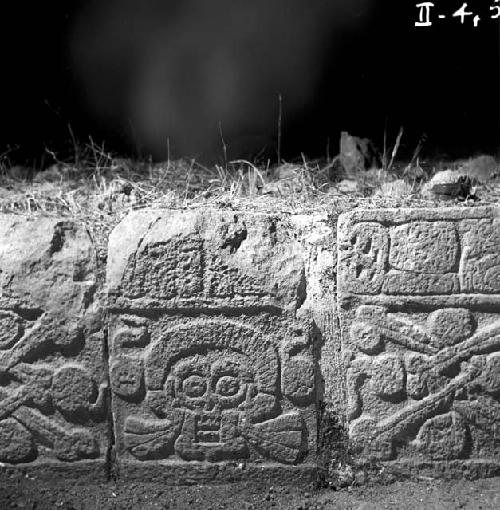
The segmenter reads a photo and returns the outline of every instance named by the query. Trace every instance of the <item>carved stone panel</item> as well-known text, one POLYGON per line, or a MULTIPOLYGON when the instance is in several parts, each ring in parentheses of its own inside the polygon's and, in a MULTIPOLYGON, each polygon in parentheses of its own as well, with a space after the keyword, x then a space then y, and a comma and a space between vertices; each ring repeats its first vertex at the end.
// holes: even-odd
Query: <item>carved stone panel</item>
POLYGON ((303 255, 300 243, 294 238, 291 223, 261 214, 245 214, 202 209, 165 213, 149 210, 131 213, 110 235, 107 284, 110 307, 120 309, 134 308, 153 309, 170 309, 178 307, 274 307, 293 311, 300 306, 303 299, 304 274, 303 255))
POLYGON ((500 465, 500 315, 500 221, 498 210, 492 208, 456 209, 390 210, 357 211, 341 216, 338 230, 339 296, 343 356, 346 373, 346 412, 353 455, 359 463, 378 461, 395 467, 428 466, 434 469, 474 470, 482 474, 497 472, 500 465))
POLYGON ((108 429, 106 406, 106 378, 103 350, 103 323, 100 317, 99 304, 95 302, 95 264, 92 244, 84 229, 74 223, 52 218, 27 219, 13 216, 1 216, 0 222, 0 461, 3 465, 36 470, 42 473, 52 467, 63 468, 68 476, 73 469, 83 475, 85 471, 105 478, 104 464, 108 445, 108 429))
POLYGON ((286 480, 315 477, 317 354, 311 321, 295 318, 295 309, 303 286, 301 261, 286 243, 295 243, 285 228, 264 217, 242 216, 235 220, 233 214, 211 212, 210 222, 202 213, 171 213, 157 217, 136 245, 136 250, 121 262, 121 279, 115 277, 110 288, 110 367, 117 454, 121 476, 135 476, 146 472, 170 482, 181 482, 276 477, 286 480), (271 249, 269 237, 274 235, 284 239, 284 245, 271 249))

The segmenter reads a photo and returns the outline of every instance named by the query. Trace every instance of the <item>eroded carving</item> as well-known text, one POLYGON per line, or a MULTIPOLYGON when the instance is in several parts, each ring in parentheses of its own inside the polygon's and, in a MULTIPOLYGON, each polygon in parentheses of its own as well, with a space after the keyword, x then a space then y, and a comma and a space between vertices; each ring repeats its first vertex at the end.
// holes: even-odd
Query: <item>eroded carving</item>
POLYGON ((203 209, 196 210, 136 212, 125 219, 110 236, 110 255, 107 276, 110 317, 110 367, 118 460, 125 473, 151 469, 168 477, 175 473, 185 473, 206 480, 246 477, 244 469, 291 476, 314 476, 316 448, 316 342, 305 303, 307 296, 305 245, 297 235, 296 226, 289 218, 279 219, 257 212, 203 209))
MULTIPOLYGON (((418 460, 431 461, 500 462, 500 440, 495 431, 500 414, 500 312, 496 311, 498 299, 495 275, 500 261, 498 220, 485 209, 484 218, 467 217, 467 210, 450 212, 422 211, 418 212, 372 211, 367 214, 356 213, 342 224, 340 233, 339 271, 341 275, 339 291, 346 372, 347 412, 353 451, 359 459, 405 462, 418 460), (383 273, 377 273, 377 286, 382 291, 375 295, 372 284, 356 277, 352 270, 352 261, 365 256, 371 232, 377 231, 369 221, 378 218, 391 237, 383 273), (351 230, 370 224, 362 246, 349 242, 351 230), (345 282, 351 278, 355 279, 354 286, 345 282)), ((378 242, 378 233, 372 242, 378 242)))
POLYGON ((146 293, 151 297, 156 298, 171 299, 178 296, 187 297, 199 294, 203 287, 203 241, 194 237, 162 242, 155 242, 145 245, 140 252, 133 255, 123 277, 126 284, 126 296, 133 298, 143 297, 146 293))
MULTIPOLYGON (((120 451, 126 452, 138 461, 169 459, 175 462, 197 462, 254 461, 258 459, 288 464, 300 463, 309 452, 311 417, 305 410, 315 406, 315 372, 312 360, 311 340, 300 330, 300 337, 281 340, 277 334, 280 330, 264 332, 257 324, 253 326, 227 318, 183 318, 174 320, 160 319, 150 323, 151 343, 144 349, 135 349, 133 358, 124 359, 117 346, 112 347, 117 354, 112 363, 112 389, 121 400, 117 405, 123 418, 120 451), (146 389, 134 412, 127 404, 132 395, 137 396, 142 380, 146 389)), ((116 327, 122 331, 119 317, 116 327)))
POLYGON ((290 222, 276 223, 273 235, 269 234, 269 219, 266 215, 202 209, 155 214, 151 211, 133 213, 120 224, 110 236, 110 263, 107 270, 109 303, 112 308, 122 311, 131 310, 172 309, 187 307, 202 309, 207 306, 219 308, 295 308, 301 306, 304 267, 303 246, 292 234, 293 227, 290 222))
MULTIPOLYGON (((447 421, 432 421, 435 415, 453 411, 458 406, 460 416, 464 407, 475 402, 482 393, 498 396, 500 379, 497 372, 500 347, 500 323, 497 319, 474 332, 470 330, 470 322, 462 323, 463 313, 451 314, 458 322, 450 329, 450 312, 446 309, 444 314, 435 313, 426 324, 435 325, 438 316, 447 320, 439 326, 442 331, 451 330, 452 336, 436 345, 432 345, 432 336, 429 331, 430 343, 419 346, 416 342, 405 342, 404 337, 393 334, 385 338, 387 350, 397 350, 369 356, 360 352, 350 364, 348 375, 348 383, 350 399, 349 413, 351 420, 351 437, 360 448, 371 438, 370 450, 374 443, 395 444, 407 441, 423 423, 433 423, 432 427, 442 429, 447 421), (426 354, 429 348, 434 350, 434 354, 426 354), (370 420, 370 427, 365 425, 370 420)), ((385 461, 394 458, 396 450, 384 448, 381 456, 385 461)), ((418 447, 418 451, 437 451, 449 443, 443 442, 441 446, 426 446, 427 450, 418 447)), ((433 457, 451 458, 451 452, 433 453, 433 457)), ((434 437, 430 432, 423 432, 427 442, 434 437)), ((500 412, 500 401, 490 402, 500 412)), ((491 321, 493 317, 482 317, 483 320, 491 321)), ((468 424, 464 418, 464 428, 468 424)), ((424 441, 419 439, 416 444, 424 441)))
POLYGON ((365 292, 371 294, 380 292, 384 279, 384 275, 389 248, 389 235, 387 229, 378 223, 370 222, 354 224, 346 237, 339 241, 339 249, 341 254, 347 254, 343 259, 342 284, 352 292, 357 293, 365 292))
POLYGON ((457 262, 457 257, 459 252, 458 237, 454 223, 439 221, 431 222, 417 221, 390 228, 390 238, 391 242, 389 262, 393 268, 404 271, 423 273, 439 273, 444 274, 452 271, 457 262), (443 249, 436 251, 436 245, 443 249))
POLYGON ((4 322, 12 327, 11 332, 3 330, 3 337, 10 339, 1 344, 0 359, 0 461, 14 464, 31 462, 41 458, 50 457, 69 462, 100 457, 101 453, 100 444, 94 432, 81 426, 92 420, 101 421, 104 417, 105 386, 99 387, 85 366, 78 362, 67 360, 63 354, 76 355, 81 348, 82 329, 77 325, 62 330, 55 328, 49 314, 31 323, 11 312, 0 312, 4 322))
POLYGON ((461 215, 457 213, 448 221, 442 220, 423 221, 425 215, 416 213, 402 220, 394 219, 391 226, 390 213, 385 214, 383 221, 378 223, 377 213, 372 213, 370 218, 359 216, 341 231, 339 239, 339 282, 345 292, 368 295, 380 292, 393 295, 409 294, 426 296, 430 295, 464 293, 500 293, 500 256, 497 248, 500 242, 500 223, 497 217, 468 219, 466 211, 461 215))
POLYGON ((97 298, 97 273, 95 247, 82 223, 52 216, 1 215, 0 223, 0 462, 8 467, 7 471, 18 474, 39 473, 53 475, 53 470, 70 474, 79 473, 104 477, 105 454, 108 440, 106 418, 107 375, 105 371, 102 313, 97 298))

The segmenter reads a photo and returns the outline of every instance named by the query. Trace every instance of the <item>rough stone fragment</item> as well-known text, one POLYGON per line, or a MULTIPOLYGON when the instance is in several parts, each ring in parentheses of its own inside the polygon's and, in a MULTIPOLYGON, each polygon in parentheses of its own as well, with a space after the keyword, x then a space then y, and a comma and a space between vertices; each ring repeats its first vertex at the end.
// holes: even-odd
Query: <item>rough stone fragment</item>
POLYGON ((475 198, 475 188, 473 184, 476 180, 468 176, 466 171, 460 170, 444 170, 436 173, 422 188, 422 194, 425 198, 444 200, 465 200, 469 198, 475 198))
POLYGON ((347 175, 354 176, 358 173, 369 169, 373 167, 381 166, 379 156, 372 143, 369 139, 349 135, 347 132, 342 132, 340 142, 340 151, 339 158, 343 169, 347 175))
POLYGON ((89 476, 105 479, 105 458, 107 450, 106 394, 107 390, 104 355, 103 323, 99 306, 94 297, 96 288, 94 248, 83 226, 63 219, 39 217, 0 216, 0 461, 6 465, 15 465, 24 470, 42 473, 53 468, 62 469, 69 475, 73 471, 82 477, 89 476))
POLYGON ((107 280, 110 310, 110 367, 117 455, 122 476, 137 476, 143 472, 174 484, 182 476, 200 481, 239 479, 255 476, 293 479, 314 477, 316 469, 317 345, 310 317, 298 313, 307 295, 303 249, 292 223, 263 215, 207 210, 203 211, 162 211, 133 214, 115 229, 111 237, 107 280))
POLYGON ((346 412, 349 422, 349 436, 356 463, 365 467, 374 462, 384 464, 384 469, 399 472, 403 470, 426 469, 436 472, 500 473, 500 441, 496 431, 500 413, 500 288, 497 284, 500 265, 500 224, 498 208, 452 208, 412 210, 359 210, 340 216, 338 233, 339 311, 346 368, 346 412), (391 241, 384 250, 374 253, 374 246, 379 246, 381 230, 386 231, 391 241), (377 261, 371 270, 356 270, 359 261, 377 261), (361 226, 369 226, 364 233, 361 226))
POLYGON ((499 174, 500 168, 498 163, 492 156, 482 155, 462 162, 457 169, 450 169, 439 171, 425 184, 422 191, 424 196, 431 198, 439 198, 444 199, 459 198, 464 199, 475 193, 475 185, 487 183, 499 174))

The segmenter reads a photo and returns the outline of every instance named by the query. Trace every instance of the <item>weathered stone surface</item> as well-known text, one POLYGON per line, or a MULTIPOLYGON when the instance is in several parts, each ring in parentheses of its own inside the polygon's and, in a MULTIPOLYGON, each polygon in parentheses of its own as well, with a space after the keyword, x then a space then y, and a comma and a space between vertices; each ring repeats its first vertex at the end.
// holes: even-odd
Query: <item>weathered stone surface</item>
POLYGON ((132 214, 116 228, 111 237, 107 279, 110 311, 110 367, 117 454, 121 476, 139 476, 146 471, 169 482, 179 482, 242 479, 256 475, 292 479, 315 476, 317 385, 317 339, 310 317, 297 313, 306 298, 303 248, 294 235, 294 225, 288 220, 279 220, 262 215, 207 210, 203 211, 158 211, 132 214))
POLYGON ((104 462, 107 449, 106 396, 106 379, 102 322, 98 303, 94 301, 95 283, 95 265, 92 245, 84 228, 66 220, 53 218, 28 218, 4 215, 0 217, 0 462, 34 470, 45 470, 49 467, 91 472, 104 479, 104 462))
POLYGON ((107 280, 111 308, 133 308, 246 307, 272 307, 291 310, 298 308, 303 300, 304 274, 302 249, 298 241, 294 239, 291 227, 277 218, 263 215, 200 209, 196 211, 172 211, 167 214, 159 211, 141 211, 130 214, 110 235, 107 280))
POLYGON ((320 385, 318 389, 318 479, 320 483, 343 485, 348 471, 341 473, 339 467, 343 469, 348 458, 344 411, 345 403, 345 381, 341 351, 341 344, 336 297, 337 287, 337 224, 335 215, 317 213, 306 215, 295 215, 290 217, 305 254, 306 299, 296 315, 312 318, 315 331, 315 335, 318 339, 317 359, 319 359, 320 385))
POLYGON ((500 414, 500 212, 493 208, 454 209, 392 210, 360 210, 340 216, 338 235, 338 291, 342 337, 342 349, 346 367, 347 413, 352 454, 359 464, 370 462, 383 463, 387 469, 405 469, 409 466, 430 467, 440 472, 448 470, 496 473, 500 471, 500 436, 497 432, 500 414))

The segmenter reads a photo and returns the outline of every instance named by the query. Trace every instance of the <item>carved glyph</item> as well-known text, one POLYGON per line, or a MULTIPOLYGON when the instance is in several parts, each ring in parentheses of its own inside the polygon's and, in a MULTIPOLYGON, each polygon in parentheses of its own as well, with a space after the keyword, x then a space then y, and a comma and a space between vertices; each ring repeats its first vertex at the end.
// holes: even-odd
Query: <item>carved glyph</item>
POLYGON ((132 405, 136 412, 127 411, 122 425, 121 448, 123 452, 141 461, 172 458, 177 460, 218 462, 262 457, 278 462, 292 464, 300 462, 307 453, 307 424, 300 410, 314 404, 315 377, 309 343, 303 338, 294 339, 298 354, 290 355, 289 342, 279 342, 274 338, 277 332, 264 334, 257 325, 250 327, 243 322, 219 317, 181 320, 178 316, 175 320, 161 320, 148 326, 153 331, 151 342, 143 349, 116 349, 111 365, 112 388, 117 397, 123 401, 120 407, 131 409, 132 405))
POLYGON ((401 463, 418 461, 431 462, 449 461, 498 464, 500 457, 500 437, 497 432, 500 410, 500 223, 493 209, 451 210, 384 210, 358 211, 341 217, 339 232, 339 295, 347 396, 346 412, 353 452, 360 458, 401 463))
POLYGON ((109 273, 117 275, 110 283, 110 369, 118 458, 122 466, 140 466, 169 473, 178 470, 195 473, 216 469, 230 477, 235 465, 253 466, 314 469, 316 437, 316 343, 312 325, 308 319, 295 317, 295 308, 299 306, 304 283, 300 248, 292 235, 268 217, 210 211, 207 215, 200 212, 179 212, 169 216, 159 214, 142 233, 131 251, 121 260, 120 271, 110 268, 109 273))

